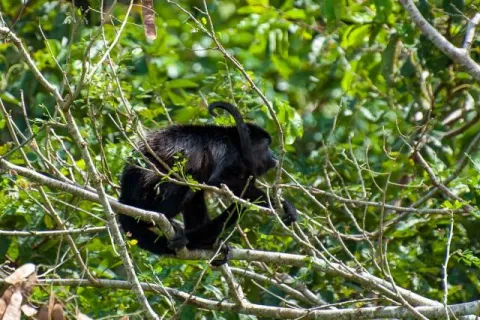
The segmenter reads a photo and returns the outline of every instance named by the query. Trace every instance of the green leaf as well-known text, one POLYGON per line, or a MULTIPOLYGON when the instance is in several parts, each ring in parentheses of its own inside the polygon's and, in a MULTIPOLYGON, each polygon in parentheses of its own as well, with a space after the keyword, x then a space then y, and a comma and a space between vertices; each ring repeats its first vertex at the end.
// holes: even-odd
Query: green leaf
POLYGON ((287 11, 283 14, 283 17, 286 19, 304 19, 306 18, 305 11, 297 8, 294 8, 287 11))
POLYGON ((269 0, 247 0, 247 2, 249 5, 264 6, 266 7, 269 6, 269 0))
POLYGON ((9 245, 7 252, 8 257, 15 260, 19 257, 20 251, 20 250, 18 242, 18 238, 12 238, 12 240, 9 245))
POLYGON ((388 85, 393 85, 394 81, 394 76, 396 71, 396 67, 398 62, 399 44, 399 37, 396 33, 391 35, 389 42, 385 50, 382 55, 382 73, 388 85))
POLYGON ((342 13, 344 8, 343 1, 341 0, 325 0, 324 3, 323 10, 325 18, 327 21, 327 23, 332 24, 332 22, 337 21, 342 17, 342 13))
POLYGON ((171 89, 174 88, 197 88, 198 86, 198 84, 190 80, 186 79, 175 79, 170 81, 169 80, 166 84, 166 87, 171 89))
POLYGON ((409 55, 402 67, 401 66, 400 72, 402 76, 407 78, 412 77, 415 73, 416 72, 415 67, 415 63, 413 60, 413 59, 412 55, 409 55))
POLYGON ((297 137, 301 137, 303 134, 303 124, 302 119, 295 109, 289 105, 285 102, 277 99, 275 102, 275 105, 278 110, 277 114, 277 118, 284 128, 284 132, 285 144, 290 145, 294 143, 297 137))
POLYGON ((376 7, 376 15, 375 20, 379 22, 386 22, 388 18, 392 11, 392 1, 390 0, 375 0, 374 3, 376 7))
POLYGON ((170 99, 171 100, 173 104, 178 105, 182 105, 184 102, 184 98, 182 96, 178 95, 172 91, 169 91, 167 94, 170 99))
POLYGON ((344 36, 342 40, 342 47, 346 48, 353 47, 357 47, 365 44, 369 34, 370 34, 370 26, 368 25, 364 25, 360 26, 352 25, 354 26, 350 26, 344 34, 344 36))
POLYGON ((272 55, 271 58, 272 61, 275 66, 277 71, 279 72, 282 77, 286 79, 287 78, 291 75, 293 71, 290 67, 287 61, 276 55, 272 55))
POLYGON ((253 5, 249 5, 251 6, 245 6, 238 9, 237 12, 240 14, 262 14, 266 12, 267 10, 267 8, 263 6, 253 5))
POLYGON ((0 95, 0 97, 3 101, 4 102, 13 104, 18 105, 20 105, 20 100, 18 99, 9 92, 7 90, 6 92, 2 92, 0 95))

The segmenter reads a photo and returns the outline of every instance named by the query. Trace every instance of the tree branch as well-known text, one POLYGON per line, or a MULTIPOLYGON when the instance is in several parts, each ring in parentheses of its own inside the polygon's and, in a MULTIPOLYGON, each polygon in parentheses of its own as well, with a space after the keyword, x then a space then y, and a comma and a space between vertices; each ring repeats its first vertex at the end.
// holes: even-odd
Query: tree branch
MULTIPOLYGON (((335 320, 339 319, 350 320, 385 318, 407 319, 412 317, 411 311, 404 307, 374 307, 322 310, 314 308, 310 309, 298 309, 267 306, 249 303, 239 306, 237 304, 223 301, 217 301, 196 296, 190 294, 176 289, 154 284, 146 283, 141 283, 143 290, 153 292, 157 294, 172 296, 181 301, 185 301, 189 304, 210 310, 229 311, 237 313, 248 314, 264 317, 270 317, 284 319, 298 318, 305 319, 312 319, 335 320)), ((93 284, 85 280, 75 279, 38 280, 39 285, 102 287, 103 288, 131 290, 131 285, 128 281, 114 280, 99 280, 99 284, 93 284)), ((467 303, 452 305, 449 306, 451 313, 457 317, 467 315, 475 314, 480 306, 480 301, 473 301, 467 303)), ((416 311, 428 318, 435 319, 444 319, 445 315, 443 305, 439 305, 426 307, 424 306, 415 308, 416 311)))
POLYGON ((480 81, 480 67, 469 55, 467 50, 460 48, 458 48, 451 43, 432 26, 422 15, 417 8, 412 0, 399 0, 399 1, 412 19, 415 24, 426 37, 440 50, 454 61, 464 67, 469 74, 478 81, 480 81))

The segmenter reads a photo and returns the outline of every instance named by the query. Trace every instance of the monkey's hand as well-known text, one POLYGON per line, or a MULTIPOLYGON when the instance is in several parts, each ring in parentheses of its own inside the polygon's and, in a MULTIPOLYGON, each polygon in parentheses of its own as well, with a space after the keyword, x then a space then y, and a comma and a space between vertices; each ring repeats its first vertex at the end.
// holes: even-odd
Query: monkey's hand
POLYGON ((283 203, 283 207, 285 214, 285 215, 282 219, 283 222, 288 226, 290 226, 292 223, 297 221, 298 219, 298 214, 296 209, 291 203, 286 200, 284 200, 283 203))
POLYGON ((173 228, 174 228, 175 232, 175 236, 167 242, 167 247, 172 250, 176 250, 180 249, 184 247, 188 244, 188 240, 185 233, 184 229, 178 224, 172 221, 171 222, 173 228))
MULTIPOLYGON (((230 249, 228 243, 224 243, 221 248, 220 251, 223 255, 223 258, 216 259, 211 262, 211 265, 215 267, 221 266, 222 265, 228 262, 230 249)), ((220 238, 220 243, 223 242, 220 238)))

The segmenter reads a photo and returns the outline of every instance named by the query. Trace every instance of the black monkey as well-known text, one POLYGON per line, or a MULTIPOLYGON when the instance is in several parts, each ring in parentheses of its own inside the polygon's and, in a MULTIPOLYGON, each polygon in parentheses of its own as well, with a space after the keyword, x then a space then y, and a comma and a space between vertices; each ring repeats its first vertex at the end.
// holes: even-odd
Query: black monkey
MULTIPOLYGON (((225 102, 216 102, 209 105, 209 113, 215 116, 214 109, 219 108, 226 110, 234 117, 237 126, 199 125, 173 125, 152 133, 147 138, 148 145, 158 157, 171 168, 174 164, 174 155, 181 154, 186 160, 185 171, 197 181, 217 187, 224 183, 236 195, 263 205, 267 203, 266 194, 254 186, 255 179, 274 167, 277 162, 269 147, 272 138, 265 130, 254 124, 244 122, 240 113, 233 105, 225 102), (251 175, 253 179, 245 187, 251 175)), ((164 181, 153 171, 133 163, 127 163, 122 173, 120 202, 142 209, 161 212, 170 220, 182 211, 185 231, 175 225, 176 237, 170 241, 148 229, 151 225, 146 222, 121 214, 119 219, 124 231, 131 234, 138 242, 139 247, 159 255, 175 253, 174 249, 179 249, 186 245, 187 249, 211 249, 224 229, 235 223, 238 218, 237 205, 233 204, 212 221, 207 212, 203 190, 194 191, 187 187, 164 181)), ((283 219, 286 224, 290 224, 298 219, 295 207, 285 200, 283 206, 286 215, 283 219)), ((147 150, 144 144, 140 143, 137 148, 162 172, 168 172, 147 150)))

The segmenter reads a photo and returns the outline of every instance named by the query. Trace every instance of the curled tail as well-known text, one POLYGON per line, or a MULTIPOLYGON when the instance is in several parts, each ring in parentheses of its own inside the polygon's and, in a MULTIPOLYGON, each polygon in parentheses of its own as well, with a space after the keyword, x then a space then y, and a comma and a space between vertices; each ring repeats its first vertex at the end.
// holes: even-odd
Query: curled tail
POLYGON ((209 113, 214 117, 217 115, 214 109, 219 108, 225 110, 231 114, 235 120, 240 140, 240 145, 242 156, 247 164, 248 168, 253 168, 253 161, 252 144, 249 130, 247 124, 243 120, 243 118, 238 109, 233 105, 227 102, 220 101, 212 103, 208 106, 209 113))

